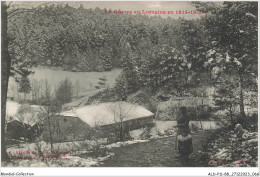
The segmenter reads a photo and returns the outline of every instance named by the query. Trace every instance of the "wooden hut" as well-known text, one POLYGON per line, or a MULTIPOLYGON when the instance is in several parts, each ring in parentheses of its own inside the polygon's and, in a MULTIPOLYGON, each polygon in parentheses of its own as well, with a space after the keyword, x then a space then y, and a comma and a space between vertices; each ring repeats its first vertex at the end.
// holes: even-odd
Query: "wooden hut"
POLYGON ((128 103, 128 102, 121 101, 119 102, 111 102, 84 106, 72 111, 61 113, 61 115, 65 116, 76 117, 80 118, 83 122, 87 123, 91 128, 99 131, 102 137, 107 137, 110 133, 114 133, 115 130, 119 127, 124 129, 128 131, 138 129, 146 126, 153 123, 154 114, 142 106, 128 103))
POLYGON ((27 124, 17 120, 12 120, 7 123, 7 137, 10 139, 30 139, 30 133, 29 133, 31 126, 27 124))

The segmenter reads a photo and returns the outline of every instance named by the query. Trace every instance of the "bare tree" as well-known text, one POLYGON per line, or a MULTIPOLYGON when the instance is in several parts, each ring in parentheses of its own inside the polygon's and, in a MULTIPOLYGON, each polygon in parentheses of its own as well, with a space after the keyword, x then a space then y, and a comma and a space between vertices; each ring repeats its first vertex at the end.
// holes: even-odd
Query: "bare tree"
POLYGON ((16 96, 15 97, 16 89, 14 85, 11 87, 11 88, 13 95, 14 99, 16 96))
POLYGON ((126 139, 129 132, 129 127, 127 127, 124 123, 125 120, 132 108, 132 106, 128 108, 126 108, 128 107, 123 105, 123 102, 117 102, 112 105, 111 106, 110 108, 112 112, 114 117, 115 127, 115 131, 116 135, 120 141, 124 141, 126 139))
POLYGON ((94 127, 93 128, 94 130, 93 135, 91 139, 91 148, 95 157, 104 156, 107 154, 107 149, 108 148, 100 146, 105 142, 103 142, 101 137, 103 136, 102 134, 104 133, 100 127, 102 125, 104 125, 105 121, 97 114, 94 119, 95 119, 94 127))
POLYGON ((19 91, 19 87, 18 83, 16 83, 16 87, 17 97, 18 101, 20 99, 20 95, 18 89, 19 91))
POLYGON ((36 102, 37 104, 40 95, 40 91, 41 87, 40 81, 39 81, 35 79, 33 80, 32 81, 32 85, 31 83, 32 87, 32 100, 36 102))
POLYGON ((21 105, 18 110, 17 115, 16 115, 20 122, 22 123, 23 127, 23 133, 24 137, 27 142, 34 136, 31 131, 30 131, 33 125, 38 121, 35 110, 29 105, 25 104, 26 105, 21 105))
POLYGON ((78 79, 76 82, 76 93, 78 99, 80 88, 80 84, 78 79))
POLYGON ((193 104, 192 105, 196 110, 196 118, 199 119, 200 124, 201 128, 202 129, 203 129, 202 122, 202 116, 205 112, 206 111, 205 108, 205 102, 208 97, 207 98, 206 88, 201 89, 203 90, 196 90, 192 92, 193 96, 191 101, 189 101, 193 104))
POLYGON ((44 93, 45 93, 42 102, 43 100, 42 107, 42 112, 40 116, 38 117, 40 117, 42 121, 47 121, 47 125, 49 136, 51 146, 51 150, 53 153, 53 130, 54 132, 53 123, 53 119, 52 121, 53 116, 60 112, 61 110, 61 104, 52 96, 51 89, 50 90, 51 85, 49 84, 47 80, 45 80, 44 85, 45 90, 44 93))

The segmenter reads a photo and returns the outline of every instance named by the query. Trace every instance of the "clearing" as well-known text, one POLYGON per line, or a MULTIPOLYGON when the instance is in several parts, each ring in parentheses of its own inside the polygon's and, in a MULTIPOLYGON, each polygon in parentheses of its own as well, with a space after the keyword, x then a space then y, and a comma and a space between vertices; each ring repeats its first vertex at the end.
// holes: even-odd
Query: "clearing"
MULTIPOLYGON (((64 104, 64 108, 76 107, 81 105, 85 105, 89 97, 97 93, 102 90, 106 87, 112 87, 115 83, 116 78, 119 76, 122 70, 120 69, 114 69, 110 71, 104 72, 75 72, 62 70, 58 68, 37 67, 31 69, 35 72, 29 76, 30 81, 31 83, 35 81, 41 82, 43 87, 44 81, 47 80, 51 87, 52 92, 56 88, 61 81, 67 78, 72 82, 73 94, 72 102, 65 105, 64 104), (78 91, 78 96, 76 95, 78 91)), ((9 81, 8 96, 10 97, 14 97, 15 100, 17 100, 18 94, 18 84, 16 83, 14 78, 10 77, 9 81)), ((31 93, 26 96, 29 100, 31 97, 31 93)))
MULTIPOLYGON (((30 81, 36 80, 41 81, 47 80, 51 85, 51 87, 55 88, 55 85, 60 84, 58 83, 66 78, 67 78, 72 82, 73 88, 74 89, 76 89, 76 83, 78 79, 80 85, 79 92, 79 97, 85 96, 86 92, 91 90, 95 90, 95 86, 100 86, 99 82, 103 82, 106 84, 102 86, 113 86, 115 83, 115 79, 118 77, 122 70, 120 69, 114 69, 110 71, 104 72, 79 72, 65 71, 60 69, 56 69, 44 67, 37 67, 31 69, 35 72, 29 76, 30 81), (101 78, 102 80, 99 79, 101 78)), ((14 79, 15 78, 10 77, 9 82, 9 94, 11 94, 15 96, 14 94, 17 88, 17 84, 14 79)), ((74 92, 74 96, 76 96, 75 91, 74 92)))

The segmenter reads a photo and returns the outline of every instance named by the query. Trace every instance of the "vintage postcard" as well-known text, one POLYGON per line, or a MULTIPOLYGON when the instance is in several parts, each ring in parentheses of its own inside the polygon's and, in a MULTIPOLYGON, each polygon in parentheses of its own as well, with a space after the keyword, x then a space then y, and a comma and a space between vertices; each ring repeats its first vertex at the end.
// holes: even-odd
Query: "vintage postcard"
POLYGON ((98 167, 150 167, 145 173, 141 168, 135 170, 117 168, 120 175, 208 176, 259 176, 258 163, 258 1, 252 1, 36 1, 1 1, 1 176, 30 176, 53 175, 62 176, 113 175, 117 174, 115 169, 112 173, 109 168, 98 167), (152 167, 176 167, 165 169, 152 167))

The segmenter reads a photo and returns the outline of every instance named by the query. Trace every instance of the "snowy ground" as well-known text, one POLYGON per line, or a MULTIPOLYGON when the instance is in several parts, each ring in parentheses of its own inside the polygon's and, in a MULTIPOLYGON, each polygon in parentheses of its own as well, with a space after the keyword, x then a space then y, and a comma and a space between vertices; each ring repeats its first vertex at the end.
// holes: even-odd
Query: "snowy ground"
MULTIPOLYGON (((176 121, 156 121, 154 127, 150 128, 143 128, 136 130, 131 131, 130 134, 133 140, 123 142, 119 142, 111 144, 107 144, 107 138, 92 140, 76 141, 72 142, 56 143, 52 146, 55 152, 54 154, 50 154, 51 150, 51 144, 41 141, 34 143, 21 144, 7 148, 7 151, 11 157, 15 159, 12 164, 7 164, 4 166, 12 166, 35 167, 45 167, 49 166, 54 167, 83 167, 98 166, 106 159, 114 155, 107 153, 101 157, 86 157, 82 158, 81 155, 87 153, 89 153, 98 148, 106 150, 112 148, 126 146, 131 144, 147 142, 151 139, 166 138, 164 137, 175 136, 176 130, 176 121), (41 159, 43 158, 48 158, 43 161, 41 159), (19 159, 16 158, 23 158, 23 160, 19 159)), ((203 124, 207 125, 206 123, 203 124)))
MULTIPOLYGON (((66 71, 56 68, 58 69, 42 67, 37 67, 32 69, 35 72, 29 76, 30 82, 34 80, 40 81, 44 82, 46 80, 48 81, 50 85, 52 90, 63 80, 67 78, 72 82, 73 90, 73 95, 76 96, 76 83, 78 80, 79 84, 79 97, 81 97, 89 95, 89 90, 91 93, 91 90, 95 90, 95 86, 99 86, 100 78, 105 79, 106 79, 105 84, 107 86, 112 86, 115 84, 115 80, 119 75, 121 73, 121 69, 115 69, 111 71, 103 72, 78 72, 66 71)), ((8 95, 17 98, 17 84, 14 79, 15 78, 10 77, 9 82, 8 95)), ((30 94, 26 96, 28 99, 31 95, 30 94)))
MULTIPOLYGON (((83 154, 92 152, 90 151, 92 150, 84 148, 84 146, 93 146, 97 147, 97 141, 82 141, 62 143, 55 143, 54 146, 55 152, 51 154, 50 148, 50 144, 46 143, 42 141, 41 142, 28 144, 20 145, 20 147, 10 147, 6 150, 12 159, 12 163, 3 165, 9 167, 15 166, 24 167, 84 167, 99 166, 105 160, 114 154, 106 152, 105 156, 99 157, 83 157, 85 158, 79 157, 83 154)), ((133 140, 131 141, 119 142, 107 145, 100 145, 100 149, 109 149, 117 147, 126 146, 132 144, 146 142, 150 140, 133 140)), ((101 140, 98 144, 102 144, 101 140)))
MULTIPOLYGON (((12 166, 35 167, 48 167, 46 166, 57 167, 61 166, 64 167, 81 167, 98 166, 104 160, 114 154, 106 154, 105 156, 101 157, 94 158, 94 157, 81 158, 80 155, 89 152, 98 147, 105 149, 110 149, 116 147, 126 146, 130 144, 146 142, 150 140, 147 139, 143 140, 141 135, 145 133, 147 129, 139 129, 131 132, 133 140, 129 141, 113 143, 114 144, 105 144, 107 143, 106 139, 92 140, 77 141, 73 142, 55 143, 53 148, 57 155, 52 154, 56 157, 55 158, 50 154, 51 150, 50 144, 43 141, 37 142, 38 143, 19 144, 19 146, 13 146, 6 149, 11 158, 16 159, 12 161, 14 163, 6 164, 4 166, 12 166), (40 160, 43 158, 47 158, 48 159, 44 161, 40 160), (23 160, 19 159, 16 158, 23 158, 23 160), (52 157, 50 160, 48 158, 52 157)), ((159 123, 152 129, 154 130, 150 132, 153 138, 166 137, 165 131, 173 128, 174 123, 168 124, 159 123), (161 135, 155 134, 158 133, 157 129, 161 131, 161 135)))

